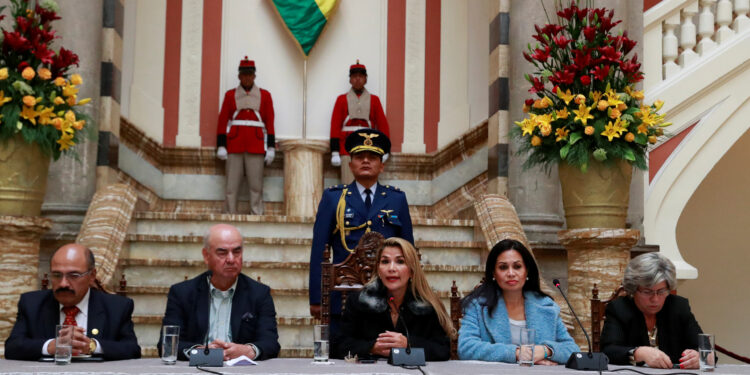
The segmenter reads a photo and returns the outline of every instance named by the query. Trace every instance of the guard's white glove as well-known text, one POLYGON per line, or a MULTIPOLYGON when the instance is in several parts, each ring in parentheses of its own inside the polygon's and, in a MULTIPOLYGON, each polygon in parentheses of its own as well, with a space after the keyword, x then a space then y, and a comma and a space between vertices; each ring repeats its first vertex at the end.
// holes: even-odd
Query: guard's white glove
POLYGON ((217 158, 221 160, 227 160, 228 155, 227 150, 225 147, 222 146, 217 149, 217 158))
POLYGON ((273 148, 268 148, 266 152, 265 159, 265 164, 268 166, 270 166, 273 161, 275 157, 275 149, 273 148))
POLYGON ((387 153, 382 156, 382 162, 385 163, 388 159, 390 154, 388 153, 387 153))
POLYGON ((332 166, 337 167, 339 167, 341 164, 341 160, 339 152, 334 151, 333 153, 332 151, 331 162, 332 166))

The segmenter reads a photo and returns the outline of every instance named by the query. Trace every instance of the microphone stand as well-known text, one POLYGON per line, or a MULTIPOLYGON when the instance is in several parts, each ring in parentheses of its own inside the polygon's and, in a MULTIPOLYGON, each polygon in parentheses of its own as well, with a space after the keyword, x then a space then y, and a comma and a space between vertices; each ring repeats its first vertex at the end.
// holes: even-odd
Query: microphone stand
MULTIPOLYGON (((397 366, 424 366, 426 363, 423 348, 412 348, 408 328, 403 319, 399 312, 397 320, 397 326, 399 322, 404 328, 406 334, 407 346, 403 351, 402 348, 391 348, 388 360, 389 364, 397 366)), ((389 296, 389 305, 392 309, 396 310, 393 296, 389 296)))
POLYGON ((608 358, 604 353, 598 352, 592 352, 592 348, 588 333, 580 321, 575 312, 566 295, 560 287, 560 283, 558 279, 554 279, 553 282, 564 298, 568 306, 576 321, 582 330, 586 338, 589 348, 588 353, 583 353, 579 352, 573 353, 571 355, 566 363, 566 368, 569 368, 577 370, 596 371, 604 371, 608 370, 608 358))

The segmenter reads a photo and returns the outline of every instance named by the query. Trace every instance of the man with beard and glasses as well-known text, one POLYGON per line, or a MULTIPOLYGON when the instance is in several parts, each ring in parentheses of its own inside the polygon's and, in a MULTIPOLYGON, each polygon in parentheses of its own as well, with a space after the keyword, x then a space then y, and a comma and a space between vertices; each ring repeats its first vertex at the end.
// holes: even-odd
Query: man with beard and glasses
POLYGON ((141 358, 141 349, 138 345, 131 318, 134 307, 133 301, 128 298, 107 293, 91 287, 96 277, 95 259, 93 253, 81 244, 67 244, 58 249, 50 259, 51 290, 34 291, 22 294, 19 301, 17 318, 11 333, 5 343, 5 359, 24 360, 37 360, 43 356, 52 356, 55 352, 55 326, 60 324, 75 325, 72 349, 73 356, 98 356, 106 360, 119 360, 141 358))
MULTIPOLYGON (((188 360, 193 348, 203 347, 207 341, 209 348, 223 348, 224 360, 230 360, 243 355, 255 360, 263 360, 277 357, 280 350, 275 309, 269 287, 241 273, 243 260, 243 239, 238 229, 229 224, 216 224, 210 228, 204 239, 203 258, 208 270, 195 278, 173 285, 169 291, 163 325, 180 325, 178 360, 188 360)), ((157 347, 161 350, 161 339, 157 347)))

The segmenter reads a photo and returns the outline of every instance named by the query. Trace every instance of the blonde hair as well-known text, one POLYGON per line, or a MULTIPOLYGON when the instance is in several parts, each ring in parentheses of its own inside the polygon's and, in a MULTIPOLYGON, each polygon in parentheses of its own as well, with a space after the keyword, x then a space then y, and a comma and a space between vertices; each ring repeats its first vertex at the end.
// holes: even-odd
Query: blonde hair
MULTIPOLYGON (((435 311, 438 317, 440 324, 447 335, 451 338, 455 338, 456 332, 449 315, 440 299, 429 285, 422 269, 417 251, 411 243, 401 238, 396 237, 392 237, 387 239, 383 242, 383 246, 379 248, 375 259, 379 263, 383 250, 387 247, 395 247, 401 250, 406 264, 412 273, 412 277, 409 285, 409 289, 412 295, 418 300, 429 303, 435 311)), ((371 283, 377 282, 380 276, 376 272, 371 281, 371 283)))

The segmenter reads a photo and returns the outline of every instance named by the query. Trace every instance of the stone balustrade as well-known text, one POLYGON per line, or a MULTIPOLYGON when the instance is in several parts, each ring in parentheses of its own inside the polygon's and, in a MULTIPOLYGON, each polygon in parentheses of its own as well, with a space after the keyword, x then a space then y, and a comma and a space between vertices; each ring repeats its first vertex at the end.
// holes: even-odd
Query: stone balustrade
POLYGON ((658 59, 651 57, 644 59, 644 70, 646 77, 645 87, 652 87, 659 82, 675 76, 681 71, 723 47, 728 47, 741 34, 750 31, 750 0, 663 0, 644 14, 644 41, 645 55, 650 56, 660 54, 662 58, 658 59))

